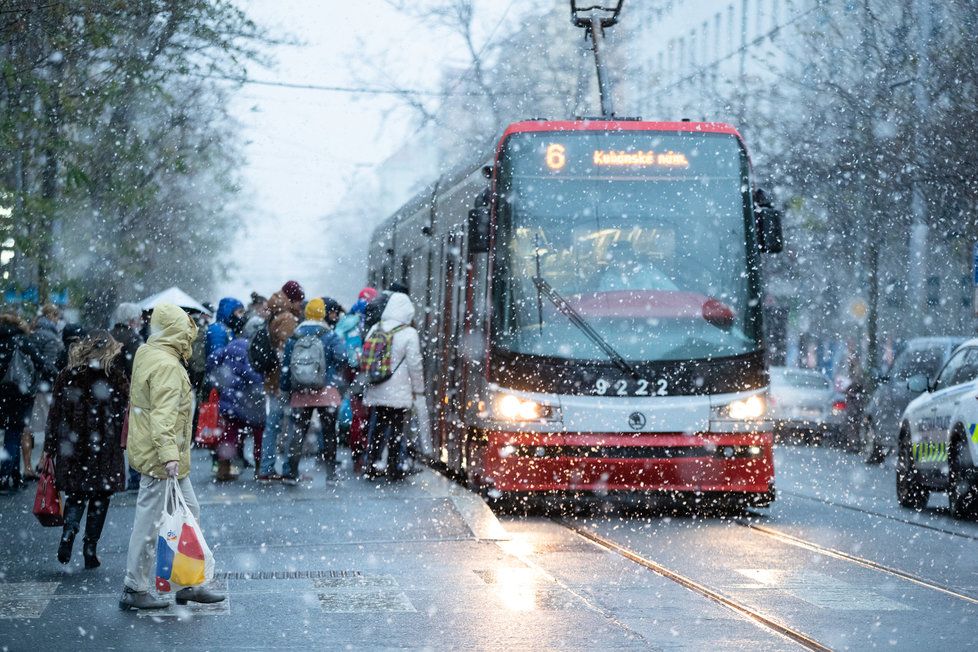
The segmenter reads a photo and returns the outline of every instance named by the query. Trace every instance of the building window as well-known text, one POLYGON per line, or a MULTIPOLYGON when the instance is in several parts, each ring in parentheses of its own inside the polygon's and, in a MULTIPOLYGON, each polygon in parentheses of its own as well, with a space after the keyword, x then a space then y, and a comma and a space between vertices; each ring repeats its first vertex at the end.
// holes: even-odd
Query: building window
POLYGON ((702 34, 702 56, 701 65, 708 65, 710 58, 709 54, 710 52, 710 44, 711 40, 709 30, 709 21, 704 21, 701 28, 702 34))
POLYGON ((730 54, 736 49, 735 44, 735 9, 733 4, 728 6, 727 17, 727 50, 730 54))
POLYGON ((926 303, 928 307, 936 307, 940 305, 940 276, 929 276, 926 281, 926 303))
POLYGON ((746 46, 748 39, 748 20, 750 4, 750 0, 742 0, 741 12, 740 39, 742 48, 746 46))
POLYGON ((675 70, 674 65, 675 58, 676 40, 674 39, 669 39, 667 51, 667 75, 669 80, 671 81, 675 70))
POLYGON ((714 25, 713 54, 714 60, 719 60, 723 54, 721 42, 722 28, 722 16, 719 12, 715 14, 714 25))

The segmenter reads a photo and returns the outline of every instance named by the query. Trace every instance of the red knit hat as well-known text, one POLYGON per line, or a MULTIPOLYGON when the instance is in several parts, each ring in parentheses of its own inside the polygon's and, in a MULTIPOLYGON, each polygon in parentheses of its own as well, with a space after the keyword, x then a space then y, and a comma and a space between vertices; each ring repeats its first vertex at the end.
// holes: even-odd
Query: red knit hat
POLYGON ((293 302, 300 302, 304 300, 305 296, 304 292, 300 284, 294 280, 289 280, 283 285, 281 290, 288 299, 293 302))
POLYGON ((369 302, 373 300, 378 294, 377 290, 371 287, 364 287, 360 292, 357 299, 362 299, 369 302))

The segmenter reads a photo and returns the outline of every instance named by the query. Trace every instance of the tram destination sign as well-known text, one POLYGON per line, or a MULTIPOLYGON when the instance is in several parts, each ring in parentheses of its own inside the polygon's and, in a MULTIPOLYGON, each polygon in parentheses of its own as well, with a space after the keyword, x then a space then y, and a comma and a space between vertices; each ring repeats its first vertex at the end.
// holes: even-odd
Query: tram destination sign
POLYGON ((741 174, 742 152, 735 137, 727 134, 629 131, 625 132, 539 132, 519 134, 511 137, 505 156, 510 159, 515 175, 556 178, 586 177, 669 178, 736 177, 741 174))

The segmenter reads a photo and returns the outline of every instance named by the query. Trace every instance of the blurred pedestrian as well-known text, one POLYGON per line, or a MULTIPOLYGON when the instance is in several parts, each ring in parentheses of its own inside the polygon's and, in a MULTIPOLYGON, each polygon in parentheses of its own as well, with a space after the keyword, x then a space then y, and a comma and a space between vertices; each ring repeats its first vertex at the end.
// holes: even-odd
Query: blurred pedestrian
POLYGON ((88 511, 83 542, 84 568, 91 569, 98 567, 97 547, 107 515, 111 494, 125 489, 125 466, 121 438, 123 423, 128 404, 129 383, 125 370, 123 347, 105 330, 95 330, 72 347, 67 368, 60 373, 54 385, 52 405, 47 423, 43 457, 53 460, 57 489, 65 493, 64 510, 64 524, 57 555, 61 564, 67 564, 70 560, 74 540, 87 506, 88 511))
MULTIPOLYGON (((124 302, 119 304, 113 314, 112 319, 113 324, 110 332, 113 337, 122 347, 124 370, 127 378, 131 378, 133 361, 139 348, 144 342, 141 332, 143 324, 143 311, 137 304, 124 302)), ((128 470, 128 487, 135 491, 138 487, 140 479, 138 472, 129 465, 128 470)))
POLYGON ((38 387, 39 378, 52 376, 56 371, 48 367, 47 362, 28 337, 29 327, 16 313, 2 313, 0 317, 0 429, 3 433, 3 450, 0 456, 0 492, 8 492, 20 488, 24 482, 20 471, 22 435, 29 422, 38 387))
POLYGON ((299 325, 286 345, 283 356, 280 389, 288 395, 291 412, 288 473, 283 475, 283 482, 294 484, 299 481, 299 466, 304 442, 314 414, 318 412, 323 434, 323 446, 319 453, 326 464, 327 481, 335 478, 336 462, 336 415, 340 402, 337 373, 346 365, 344 345, 325 322, 326 312, 324 301, 317 298, 308 302, 305 311, 306 320, 299 325))
MULTIPOLYGON (((258 482, 268 482, 280 480, 281 476, 276 472, 277 448, 289 408, 289 395, 280 389, 282 357, 286 343, 299 325, 305 293, 297 281, 287 281, 280 290, 272 294, 267 303, 269 314, 265 332, 259 331, 253 339, 252 352, 255 348, 256 340, 262 337, 260 355, 264 364, 255 366, 255 355, 250 355, 254 367, 265 374, 264 388, 268 401, 268 409, 263 437, 261 457, 262 462, 258 474, 258 482)), ((283 476, 288 470, 287 460, 283 467, 283 476)))
MULTIPOLYGON (((176 478, 188 507, 199 522, 199 506, 190 478, 193 398, 191 385, 185 366, 190 358, 197 328, 190 316, 176 305, 163 303, 156 306, 151 319, 151 335, 146 345, 140 347, 134 360, 130 399, 128 447, 134 468, 142 474, 129 547, 124 591, 119 604, 121 609, 156 609, 166 607, 169 603, 150 595, 158 526, 162 518, 167 478, 176 478)), ((201 586, 182 589, 176 593, 177 600, 210 603, 223 601, 225 596, 201 586)))
POLYGON ((345 314, 345 310, 339 302, 330 297, 324 297, 322 298, 324 305, 325 315, 323 320, 331 329, 335 329, 335 327, 340 318, 345 314))
POLYGON ((252 292, 250 295, 250 302, 246 311, 246 321, 254 317, 257 317, 264 321, 268 318, 267 298, 256 292, 252 292))
POLYGON ((245 311, 244 306, 239 300, 232 297, 225 297, 220 300, 214 323, 207 328, 206 335, 206 353, 208 373, 212 372, 215 366, 216 357, 224 347, 228 345, 233 338, 235 333, 240 333, 245 323, 244 317, 245 311))
POLYGON ((67 323, 62 330, 62 337, 63 349, 59 358, 57 365, 58 370, 63 370, 69 366, 69 353, 72 346, 83 339, 87 336, 87 330, 81 324, 73 323, 67 323))
POLYGON ((408 467, 401 458, 415 396, 421 396, 424 388, 422 365, 418 332, 412 325, 415 309, 409 297, 403 293, 395 292, 389 296, 380 323, 374 326, 365 338, 365 359, 367 355, 367 348, 373 337, 390 336, 389 362, 390 376, 385 382, 367 386, 364 397, 364 403, 370 410, 368 437, 368 475, 375 476, 382 470, 381 460, 385 447, 387 451, 386 477, 390 480, 399 480, 407 473, 408 467))
POLYGON ((220 481, 233 480, 236 476, 232 469, 232 461, 242 455, 241 445, 249 432, 254 438, 253 452, 256 468, 260 469, 262 436, 265 425, 265 398, 263 388, 263 376, 252 368, 249 359, 249 341, 263 324, 261 318, 253 317, 246 325, 242 333, 235 337, 218 355, 218 364, 222 371, 218 375, 222 380, 220 388, 220 411, 223 427, 222 438, 217 447, 218 469, 215 478, 220 481))
POLYGON ((45 429, 52 398, 52 390, 56 375, 60 370, 58 364, 64 351, 64 346, 59 328, 61 313, 57 307, 48 303, 43 307, 40 315, 36 318, 30 338, 34 346, 45 360, 44 371, 38 375, 38 388, 32 409, 30 422, 22 434, 21 447, 24 469, 24 479, 36 481, 37 477, 32 461, 35 440, 38 435, 43 436, 45 429))
POLYGON ((125 362, 125 369, 127 376, 131 376, 133 360, 138 349, 144 342, 140 332, 142 324, 142 309, 135 303, 120 303, 113 314, 111 334, 116 341, 120 343, 125 362))
MULTIPOLYGON (((344 341, 346 347, 348 364, 353 371, 359 369, 363 340, 366 330, 364 326, 364 311, 368 303, 378 295, 377 291, 371 287, 365 287, 360 292, 357 300, 351 307, 350 311, 338 323, 335 330, 344 341)), ((368 412, 363 404, 362 394, 350 391, 345 398, 349 403, 350 416, 348 439, 356 475, 362 474, 367 463, 367 435, 366 431, 368 412)))

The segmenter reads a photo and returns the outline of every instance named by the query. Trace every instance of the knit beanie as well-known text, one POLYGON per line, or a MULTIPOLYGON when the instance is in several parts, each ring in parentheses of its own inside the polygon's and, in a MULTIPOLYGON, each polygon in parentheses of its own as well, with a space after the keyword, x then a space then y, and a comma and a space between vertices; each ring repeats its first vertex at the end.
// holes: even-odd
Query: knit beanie
POLYGON ((300 302, 304 300, 305 296, 304 292, 300 284, 294 280, 289 280, 282 287, 283 294, 292 302, 300 302))
POLYGON ((362 299, 368 302, 373 300, 378 294, 377 290, 372 287, 364 287, 360 292, 357 299, 362 299))
POLYGON ((314 298, 308 302, 305 308, 305 315, 306 319, 316 321, 324 321, 326 312, 324 300, 318 298, 314 298))

